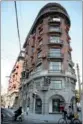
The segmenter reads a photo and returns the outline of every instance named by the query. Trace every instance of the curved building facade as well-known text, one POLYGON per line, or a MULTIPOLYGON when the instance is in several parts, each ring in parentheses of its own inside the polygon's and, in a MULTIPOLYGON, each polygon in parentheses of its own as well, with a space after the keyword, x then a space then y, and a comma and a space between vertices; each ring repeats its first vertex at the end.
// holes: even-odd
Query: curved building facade
POLYGON ((28 35, 24 44, 25 51, 24 70, 22 73, 22 76, 20 90, 20 105, 21 103, 23 107, 26 111, 26 107, 28 106, 30 111, 33 113, 43 114, 60 113, 62 109, 66 106, 67 108, 71 103, 73 109, 75 110, 75 91, 76 77, 74 68, 74 64, 72 61, 72 57, 71 55, 72 49, 70 45, 70 41, 71 39, 69 35, 69 31, 71 23, 69 16, 66 10, 60 4, 56 3, 49 3, 42 8, 38 14, 36 18, 28 35))

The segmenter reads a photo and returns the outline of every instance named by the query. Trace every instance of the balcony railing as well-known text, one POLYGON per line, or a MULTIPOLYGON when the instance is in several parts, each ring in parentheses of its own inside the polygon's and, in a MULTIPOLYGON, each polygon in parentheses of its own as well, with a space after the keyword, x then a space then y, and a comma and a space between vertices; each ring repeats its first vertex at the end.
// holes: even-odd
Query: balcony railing
POLYGON ((59 59, 63 59, 63 55, 62 54, 58 54, 52 53, 54 54, 50 53, 48 54, 48 58, 54 58, 59 59))
POLYGON ((58 41, 54 40, 49 40, 48 44, 54 44, 59 45, 63 45, 63 41, 59 40, 58 41))
POLYGON ((53 70, 49 69, 48 72, 49 73, 63 73, 63 70, 53 70))
POLYGON ((38 59, 36 63, 36 65, 40 65, 38 64, 42 63, 42 61, 41 57, 39 58, 38 56, 38 59))
POLYGON ((69 70, 65 72, 66 75, 73 76, 76 80, 76 77, 75 70, 73 69, 71 70, 69 70))
POLYGON ((47 91, 48 90, 48 86, 42 86, 41 89, 43 91, 47 91))
POLYGON ((49 23, 59 23, 59 25, 61 21, 60 18, 50 18, 49 21, 49 23))
POLYGON ((61 33, 61 29, 59 28, 53 27, 49 27, 49 32, 52 32, 61 33))
POLYGON ((68 60, 70 61, 68 63, 72 66, 74 66, 74 62, 73 64, 72 60, 68 60))

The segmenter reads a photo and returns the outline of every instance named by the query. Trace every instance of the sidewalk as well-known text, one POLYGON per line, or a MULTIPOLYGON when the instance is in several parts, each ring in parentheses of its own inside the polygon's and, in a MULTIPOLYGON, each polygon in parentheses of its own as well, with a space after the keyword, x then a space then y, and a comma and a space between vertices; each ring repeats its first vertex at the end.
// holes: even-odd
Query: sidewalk
POLYGON ((29 113, 28 115, 26 114, 25 113, 23 117, 25 121, 35 123, 33 124, 37 123, 35 124, 40 123, 44 124, 42 123, 46 124, 44 123, 48 124, 46 123, 50 123, 54 124, 52 123, 57 124, 58 120, 63 116, 59 114, 55 115, 52 114, 44 115, 39 114, 41 115, 37 114, 29 113))

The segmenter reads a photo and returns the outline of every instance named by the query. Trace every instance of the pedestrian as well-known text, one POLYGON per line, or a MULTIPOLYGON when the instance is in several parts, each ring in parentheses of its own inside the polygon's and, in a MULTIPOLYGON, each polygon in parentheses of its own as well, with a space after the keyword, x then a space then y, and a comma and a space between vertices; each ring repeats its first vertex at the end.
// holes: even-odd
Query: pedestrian
POLYGON ((29 107, 28 105, 27 108, 26 113, 28 116, 29 107))
POLYGON ((22 113, 22 107, 20 106, 15 112, 14 120, 16 121, 18 116, 20 116, 22 113))
POLYGON ((1 109, 1 120, 3 123, 3 114, 1 109))
POLYGON ((68 109, 67 114, 69 119, 72 119, 74 116, 74 114, 71 106, 69 106, 68 109))

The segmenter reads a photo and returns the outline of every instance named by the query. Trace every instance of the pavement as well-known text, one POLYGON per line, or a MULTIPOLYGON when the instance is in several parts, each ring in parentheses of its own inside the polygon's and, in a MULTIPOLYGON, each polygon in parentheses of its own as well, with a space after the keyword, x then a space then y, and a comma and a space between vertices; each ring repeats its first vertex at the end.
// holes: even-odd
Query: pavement
POLYGON ((5 110, 5 113, 6 115, 2 123, 0 124, 57 124, 58 120, 63 116, 60 114, 57 115, 53 114, 55 115, 51 114, 45 115, 30 113, 30 111, 27 115, 25 112, 22 116, 22 121, 23 119, 22 123, 20 120, 16 121, 17 122, 12 121, 12 118, 13 114, 9 111, 11 110, 5 110))

